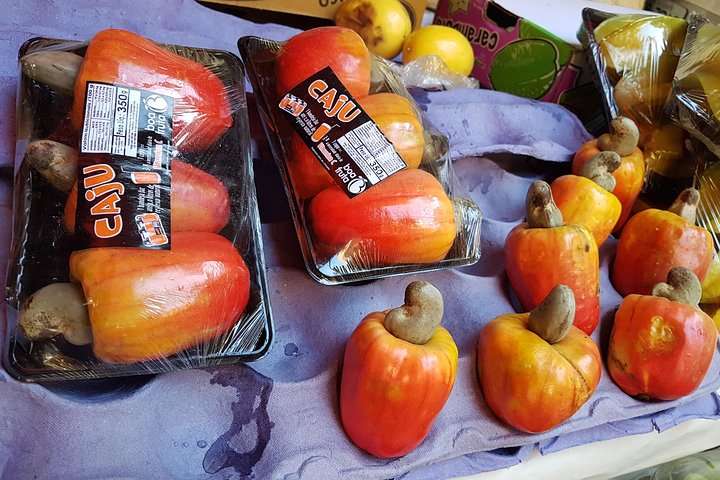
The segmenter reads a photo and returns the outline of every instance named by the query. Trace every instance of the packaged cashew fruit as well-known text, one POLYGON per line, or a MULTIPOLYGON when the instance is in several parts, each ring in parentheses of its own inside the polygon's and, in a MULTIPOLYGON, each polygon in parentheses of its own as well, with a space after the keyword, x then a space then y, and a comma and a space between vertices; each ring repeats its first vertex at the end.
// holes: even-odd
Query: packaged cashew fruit
POLYGON ((385 60, 369 52, 360 36, 350 29, 335 26, 311 29, 280 43, 255 37, 239 38, 238 46, 257 100, 271 148, 282 177, 307 270, 315 280, 327 284, 355 282, 389 276, 471 264, 479 260, 481 213, 476 204, 463 195, 453 175, 447 139, 431 125, 385 60))
POLYGON ((671 91, 673 78, 684 43, 687 26, 685 19, 649 13, 611 14, 586 7, 583 11, 583 25, 578 33, 578 37, 588 53, 598 86, 603 95, 603 103, 608 123, 618 116, 629 117, 635 122, 640 132, 639 148, 643 151, 647 165, 644 192, 668 203, 683 189, 691 186, 697 163, 694 155, 686 147, 687 133, 673 121, 666 107, 671 91))
POLYGON ((102 30, 86 43, 35 37, 20 48, 13 237, 6 291, 7 327, 4 348, 4 367, 20 380, 35 381, 103 378, 155 373, 258 359, 268 350, 273 333, 249 145, 249 133, 242 62, 229 52, 159 44, 127 30, 102 30))

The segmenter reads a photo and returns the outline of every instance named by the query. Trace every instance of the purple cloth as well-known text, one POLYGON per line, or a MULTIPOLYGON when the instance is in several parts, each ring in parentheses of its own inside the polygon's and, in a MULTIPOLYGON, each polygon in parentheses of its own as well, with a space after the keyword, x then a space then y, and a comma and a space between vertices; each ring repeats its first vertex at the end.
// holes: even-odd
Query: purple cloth
MULTIPOLYGON (((512 311, 504 275, 502 245, 508 230, 522 220, 525 190, 533 178, 554 176, 566 168, 570 155, 588 136, 575 118, 560 107, 519 99, 503 94, 477 90, 428 93, 415 92, 418 102, 439 128, 449 134, 457 179, 483 210, 483 256, 478 264, 465 268, 385 279, 358 286, 324 286, 313 281, 305 271, 276 171, 259 128, 254 128, 257 178, 271 298, 276 330, 273 348, 265 358, 249 365, 163 374, 159 376, 41 386, 19 383, 0 371, 0 478, 189 478, 403 478, 411 480, 444 478, 511 466, 526 458, 536 443, 544 453, 615 436, 665 429, 693 417, 718 418, 718 401, 713 392, 720 382, 720 359, 717 354, 707 378, 696 394, 675 402, 642 403, 625 396, 611 382, 606 371, 596 394, 570 421, 541 435, 523 435, 496 420, 484 404, 476 378, 474 349, 481 327, 498 314, 512 311), (459 344, 460 356, 456 386, 426 440, 414 451, 401 459, 379 460, 355 448, 344 434, 338 418, 337 393, 338 368, 345 341, 360 320, 369 312, 400 305, 405 285, 416 277, 432 282, 443 292, 447 309, 444 323, 459 344), (479 157, 494 152, 491 159, 479 157)), ((90 6, 79 0, 51 1, 17 1, 5 7, 0 23, 0 265, 7 262, 11 220, 11 194, 17 49, 25 39, 38 35, 74 39, 87 39, 98 29, 112 26, 130 29, 160 41, 234 51, 237 37, 252 34, 277 39, 287 38, 295 31, 274 25, 257 25, 183 1, 95 0, 90 6)), ((621 300, 608 281, 607 268, 616 244, 611 240, 602 248, 602 320, 594 337, 601 345, 607 337, 611 313, 621 300)))

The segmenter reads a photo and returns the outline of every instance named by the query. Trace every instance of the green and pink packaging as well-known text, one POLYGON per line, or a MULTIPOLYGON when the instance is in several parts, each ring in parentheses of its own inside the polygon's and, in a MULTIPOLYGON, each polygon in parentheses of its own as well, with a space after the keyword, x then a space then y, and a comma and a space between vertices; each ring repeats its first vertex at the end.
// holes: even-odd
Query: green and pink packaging
POLYGON ((470 41, 475 53, 475 66, 471 75, 479 80, 481 86, 539 100, 559 103, 565 93, 574 87, 581 68, 571 63, 575 50, 572 45, 534 23, 507 10, 495 2, 486 0, 440 0, 436 10, 434 23, 453 27, 463 33, 470 41))

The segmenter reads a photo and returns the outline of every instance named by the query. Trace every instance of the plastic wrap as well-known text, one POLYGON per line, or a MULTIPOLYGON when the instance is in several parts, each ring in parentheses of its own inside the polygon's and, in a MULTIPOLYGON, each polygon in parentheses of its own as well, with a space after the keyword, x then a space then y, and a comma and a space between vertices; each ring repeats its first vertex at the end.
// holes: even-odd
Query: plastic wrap
POLYGON ((607 121, 619 115, 627 116, 634 120, 640 131, 639 147, 643 150, 647 165, 644 192, 659 194, 658 200, 670 202, 683 189, 691 185, 697 165, 695 157, 686 147, 687 133, 673 122, 665 107, 670 93, 673 78, 684 42, 687 24, 684 19, 650 14, 622 14, 618 15, 587 8, 583 10, 583 25, 577 35, 590 55, 590 65, 595 71, 599 89, 602 93, 607 121))
POLYGON ((697 13, 692 13, 688 19, 688 30, 685 44, 677 68, 673 82, 673 94, 671 100, 674 115, 681 126, 703 142, 714 155, 720 157, 720 26, 716 25, 697 13))
POLYGON ((459 88, 479 88, 479 84, 478 80, 472 77, 462 75, 450 70, 440 57, 436 55, 424 55, 403 65, 401 65, 391 62, 387 62, 388 66, 394 70, 399 75, 402 82, 406 87, 418 87, 427 90, 449 90, 459 88))
MULTIPOLYGON (((419 109, 398 78, 382 60, 363 51, 364 45, 352 45, 358 51, 340 59, 339 54, 355 39, 346 40, 312 38, 302 48, 255 37, 242 37, 238 45, 257 99, 273 153, 281 173, 307 270, 314 279, 324 284, 338 284, 475 263, 480 257, 481 212, 475 203, 462 194, 454 176, 446 137, 434 128, 419 109), (351 124, 339 118, 357 115, 351 124)), ((322 36, 337 31, 335 27, 324 27, 332 30, 314 29, 304 34, 322 36)))
POLYGON ((720 260, 716 257, 720 247, 720 163, 717 159, 720 155, 720 61, 720 27, 698 13, 691 13, 688 18, 688 28, 685 42, 672 85, 672 93, 666 108, 676 123, 698 140, 694 153, 696 157, 698 166, 695 180, 701 195, 697 213, 697 222, 712 234, 716 255, 710 270, 703 284, 703 308, 717 319, 720 305, 720 260))
POLYGON ((35 37, 20 48, 13 236, 6 291, 7 332, 3 355, 6 369, 18 378, 29 381, 97 378, 155 373, 256 359, 267 353, 273 334, 250 153, 243 66, 238 58, 228 52, 159 44, 124 30, 103 30, 86 43, 35 37))

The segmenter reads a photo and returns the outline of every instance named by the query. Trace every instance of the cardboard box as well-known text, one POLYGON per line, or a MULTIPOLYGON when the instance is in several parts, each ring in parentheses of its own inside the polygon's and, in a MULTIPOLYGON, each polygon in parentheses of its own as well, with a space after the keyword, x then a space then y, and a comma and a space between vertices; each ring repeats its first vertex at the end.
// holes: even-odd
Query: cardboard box
POLYGON ((582 8, 590 7, 610 12, 624 13, 639 12, 625 7, 578 0, 538 0, 534 2, 523 0, 439 0, 435 13, 434 23, 451 26, 461 32, 470 40, 475 53, 476 65, 471 75, 477 78, 482 87, 503 91, 525 97, 561 104, 576 114, 592 133, 606 129, 599 93, 595 87, 591 70, 576 34, 582 24, 582 8))
POLYGON ((539 100, 557 102, 562 92, 573 85, 578 72, 569 67, 574 51, 572 45, 534 23, 509 11, 496 2, 488 0, 473 1, 439 0, 434 19, 435 24, 450 26, 463 33, 471 42, 475 55, 476 63, 471 75, 479 80, 480 86, 539 100))
MULTIPOLYGON (((338 8, 343 0, 296 0, 292 1, 282 0, 202 0, 203 3, 224 5, 244 9, 253 9, 284 13, 333 20, 338 8)), ((427 0, 399 0, 408 8, 414 28, 418 28, 422 22, 427 3, 427 0)))

